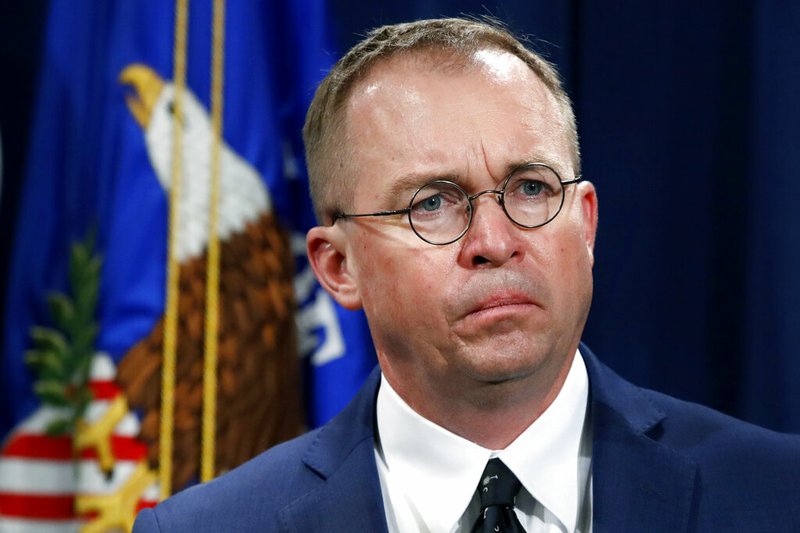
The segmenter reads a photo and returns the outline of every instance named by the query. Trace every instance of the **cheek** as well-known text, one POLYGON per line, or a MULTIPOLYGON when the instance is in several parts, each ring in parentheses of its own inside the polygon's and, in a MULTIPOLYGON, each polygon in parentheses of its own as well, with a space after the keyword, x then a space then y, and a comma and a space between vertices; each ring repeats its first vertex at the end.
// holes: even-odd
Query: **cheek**
POLYGON ((543 269, 550 283, 554 297, 564 300, 568 304, 576 299, 579 294, 585 290, 585 284, 591 280, 591 257, 589 253, 579 227, 572 225, 562 231, 554 232, 541 247, 538 256, 543 269))
POLYGON ((583 314, 591 299, 592 287, 592 259, 581 234, 577 232, 571 236, 570 242, 562 247, 561 253, 562 257, 561 266, 563 271, 561 279, 561 291, 565 300, 563 305, 575 311, 577 317, 583 314))
POLYGON ((378 245, 365 245, 361 251, 362 259, 359 265, 359 274, 360 288, 365 308, 368 312, 373 308, 377 307, 383 310, 391 306, 383 305, 389 301, 395 301, 406 293, 404 289, 407 282, 405 269, 402 264, 402 255, 394 253, 394 250, 378 245))
POLYGON ((376 317, 386 317, 396 324, 411 324, 425 316, 430 320, 432 312, 436 306, 440 306, 443 298, 442 292, 446 286, 443 279, 447 271, 444 265, 432 259, 429 254, 411 249, 397 249, 393 247, 377 247, 368 251, 369 257, 360 273, 363 279, 370 280, 361 286, 363 303, 366 311, 376 317))

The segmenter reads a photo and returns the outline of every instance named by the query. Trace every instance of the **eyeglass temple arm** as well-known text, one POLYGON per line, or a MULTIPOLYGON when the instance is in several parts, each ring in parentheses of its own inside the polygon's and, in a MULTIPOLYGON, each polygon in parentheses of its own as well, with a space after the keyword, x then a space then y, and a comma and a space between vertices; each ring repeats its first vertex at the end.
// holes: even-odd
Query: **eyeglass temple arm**
POLYGON ((407 214, 410 210, 410 208, 403 208, 403 209, 383 211, 371 213, 347 213, 339 212, 333 216, 333 222, 339 219, 367 217, 387 216, 401 214, 407 214))

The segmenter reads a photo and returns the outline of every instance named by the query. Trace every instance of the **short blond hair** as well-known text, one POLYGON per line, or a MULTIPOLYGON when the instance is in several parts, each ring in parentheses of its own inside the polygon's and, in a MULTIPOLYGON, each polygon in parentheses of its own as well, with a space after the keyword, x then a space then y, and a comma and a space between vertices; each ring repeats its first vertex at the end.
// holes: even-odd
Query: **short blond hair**
POLYGON ((376 64, 396 56, 422 52, 446 52, 458 59, 467 59, 480 49, 495 49, 511 53, 522 60, 540 79, 555 98, 561 110, 567 139, 572 151, 573 164, 576 174, 580 172, 580 153, 576 123, 571 101, 563 88, 561 80, 554 66, 538 54, 529 49, 496 20, 488 19, 445 18, 424 20, 383 26, 373 30, 336 63, 317 89, 307 115, 303 131, 311 194, 317 219, 322 224, 327 224, 336 212, 346 207, 352 199, 353 192, 342 174, 347 158, 347 149, 341 112, 356 83, 365 77, 376 64))

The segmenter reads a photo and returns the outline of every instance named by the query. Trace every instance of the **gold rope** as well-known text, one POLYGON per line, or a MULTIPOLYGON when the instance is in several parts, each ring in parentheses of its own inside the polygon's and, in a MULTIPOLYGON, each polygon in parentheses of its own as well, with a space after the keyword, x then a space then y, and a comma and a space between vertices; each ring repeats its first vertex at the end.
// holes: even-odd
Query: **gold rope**
POLYGON ((206 300, 203 400, 201 475, 201 481, 210 481, 215 475, 215 448, 217 397, 217 380, 220 256, 220 245, 217 233, 219 194, 221 137, 223 104, 224 46, 224 28, 225 6, 224 0, 215 0, 213 18, 211 110, 212 138, 210 176, 210 205, 206 300))
POLYGON ((177 254, 183 146, 183 103, 186 84, 186 66, 188 23, 188 0, 176 0, 176 7, 173 74, 175 91, 174 100, 175 118, 172 131, 171 190, 170 189, 167 283, 167 298, 165 316, 162 377, 162 398, 160 424, 159 475, 161 499, 171 496, 172 489, 172 461, 174 418, 174 402, 179 284, 179 266, 177 254))

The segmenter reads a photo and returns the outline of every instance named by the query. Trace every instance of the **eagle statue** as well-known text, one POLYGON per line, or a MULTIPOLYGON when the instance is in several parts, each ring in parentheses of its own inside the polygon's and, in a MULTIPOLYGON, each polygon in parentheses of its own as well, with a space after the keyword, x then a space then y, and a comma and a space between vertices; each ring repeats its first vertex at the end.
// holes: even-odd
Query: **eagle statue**
MULTIPOLYGON (((220 246, 217 419, 216 424, 216 469, 218 473, 231 469, 273 445, 301 433, 304 429, 295 320, 296 305, 293 290, 293 259, 287 232, 281 228, 274 214, 268 189, 257 170, 221 139, 219 173, 218 235, 220 246)), ((180 262, 172 488, 177 491, 198 477, 200 462, 208 230, 210 200, 212 127, 207 111, 189 89, 184 91, 181 117, 177 116, 174 101, 177 89, 148 66, 134 63, 123 70, 119 79, 130 91, 126 98, 127 108, 144 133, 148 155, 161 186, 168 192, 171 187, 171 164, 174 121, 181 121, 183 132, 181 187, 177 203, 179 224, 175 252, 180 262)), ((117 380, 131 408, 141 411, 142 420, 139 438, 147 443, 150 467, 158 468, 164 316, 160 318, 151 331, 126 353, 118 365, 117 380)))

